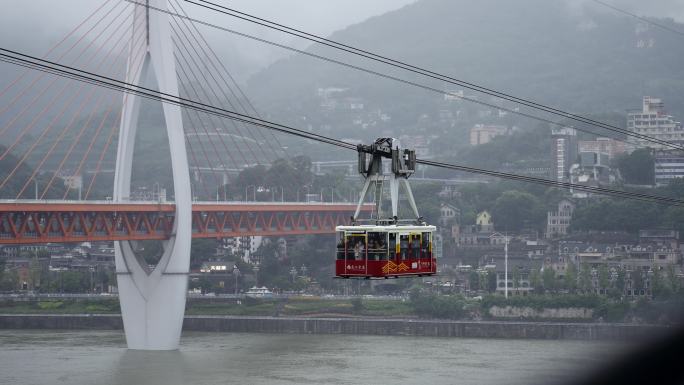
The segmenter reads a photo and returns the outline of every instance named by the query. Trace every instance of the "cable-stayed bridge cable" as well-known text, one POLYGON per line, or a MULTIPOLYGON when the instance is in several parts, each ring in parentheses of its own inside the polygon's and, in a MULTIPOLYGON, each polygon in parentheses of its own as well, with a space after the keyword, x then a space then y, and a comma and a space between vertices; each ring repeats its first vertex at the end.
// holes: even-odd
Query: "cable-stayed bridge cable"
MULTIPOLYGON (((254 125, 351 150, 357 151, 356 145, 347 142, 276 123, 195 101, 182 98, 92 73, 5 49, 0 47, 0 60, 81 81, 155 100, 197 110, 254 125)), ((603 195, 608 195, 666 205, 671 206, 684 206, 684 200, 666 197, 598 187, 586 186, 570 183, 495 171, 420 159, 418 163, 436 167, 481 174, 495 177, 540 184, 567 189, 571 188, 603 195)))
MULTIPOLYGON (((194 69, 200 67, 197 61, 205 66, 206 71, 199 71, 201 77, 204 81, 204 86, 200 88, 206 93, 206 89, 210 89, 217 103, 220 99, 218 94, 222 95, 224 100, 232 110, 238 110, 245 113, 249 113, 244 107, 231 87, 203 48, 203 44, 201 44, 187 26, 185 19, 179 19, 183 22, 183 26, 178 22, 178 18, 171 18, 177 27, 177 30, 172 26, 183 47, 195 65, 194 69), (233 96, 239 109, 231 102, 231 99, 224 89, 227 88, 233 96), (225 87, 217 87, 219 84, 217 77, 221 79, 225 87), (198 50, 198 45, 202 51, 203 57, 198 50), (211 77, 211 82, 207 77, 211 77), (194 43, 190 38, 193 37, 194 43)), ((249 136, 251 136, 254 142, 261 152, 261 156, 255 159, 255 163, 261 163, 262 159, 270 160, 278 154, 272 143, 267 139, 264 133, 261 129, 251 130, 245 127, 249 136), (269 148, 271 153, 264 151, 261 144, 254 134, 253 131, 257 131, 263 141, 269 148)), ((174 11, 178 12, 173 3, 169 3, 174 11)), ((248 148, 252 147, 245 138, 245 144, 248 148)), ((239 130, 235 124, 235 130, 239 130)))
MULTIPOLYGON (((256 117, 261 117, 258 111, 226 66, 221 60, 194 23, 185 18, 178 18, 188 30, 188 35, 194 38, 197 45, 207 58, 209 62, 216 71, 223 83, 233 96, 240 107, 242 112, 249 114, 254 113, 256 117), (230 81, 232 87, 223 75, 225 73, 230 81), (251 110, 251 112, 243 105, 243 101, 251 110), (233 88, 237 89, 239 96, 234 92, 233 88)), ((289 154, 273 131, 267 130, 273 139, 277 147, 283 154, 285 158, 289 158, 289 154)), ((187 17, 188 15, 181 5, 179 0, 174 0, 170 4, 173 10, 187 17), (178 11, 173 4, 174 2, 178 7, 178 11)), ((264 138, 267 142, 270 147, 270 142, 264 138)), ((272 148, 275 154, 278 153, 272 148)), ((221 86, 219 89, 223 90, 221 86)))

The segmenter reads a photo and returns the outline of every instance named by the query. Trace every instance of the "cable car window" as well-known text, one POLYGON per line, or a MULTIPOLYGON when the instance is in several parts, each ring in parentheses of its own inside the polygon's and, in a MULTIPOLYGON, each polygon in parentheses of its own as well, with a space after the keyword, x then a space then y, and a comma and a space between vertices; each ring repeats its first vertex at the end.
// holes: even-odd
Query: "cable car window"
POLYGON ((422 235, 421 254, 421 258, 431 258, 431 250, 430 246, 431 240, 431 233, 427 232, 423 232, 422 235))
POLYGON ((345 241, 344 232, 338 232, 337 253, 337 259, 340 260, 344 260, 345 258, 345 241))
POLYGON ((368 232, 368 256, 369 260, 379 261, 384 259, 387 255, 387 250, 386 233, 376 232, 368 232))
POLYGON ((412 259, 418 259, 420 258, 421 238, 420 234, 412 234, 411 236, 410 257, 412 259))
POLYGON ((395 233, 389 233, 388 237, 389 241, 389 259, 392 260, 396 259, 397 255, 397 242, 396 238, 397 234, 395 233))
POLYGON ((359 234, 347 234, 346 239, 346 254, 347 260, 354 260, 358 261, 366 259, 367 246, 366 248, 366 238, 365 234, 361 233, 359 234))
POLYGON ((407 234, 400 234, 400 260, 404 260, 408 259, 409 251, 409 235, 407 234))

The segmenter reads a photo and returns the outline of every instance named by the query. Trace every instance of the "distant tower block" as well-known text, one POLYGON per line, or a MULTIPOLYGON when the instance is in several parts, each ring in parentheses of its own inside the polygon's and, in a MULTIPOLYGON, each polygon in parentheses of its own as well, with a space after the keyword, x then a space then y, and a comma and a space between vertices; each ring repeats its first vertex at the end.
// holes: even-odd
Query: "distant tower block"
MULTIPOLYGON (((155 269, 150 269, 142 258, 136 256, 129 242, 115 242, 115 259, 120 302, 127 344, 130 349, 153 350, 172 350, 178 348, 184 314, 190 258, 192 207, 189 167, 185 145, 181 111, 178 105, 162 104, 170 148, 176 210, 173 232, 169 240, 164 242, 164 252, 155 269)), ((179 95, 174 55, 174 45, 171 38, 169 14, 136 5, 132 38, 127 68, 127 82, 138 85, 149 70, 156 76, 160 92, 172 95, 179 95), (140 42, 140 33, 146 42, 140 50, 134 48, 134 44, 140 42)), ((129 197, 134 146, 139 117, 140 97, 125 93, 117 153, 113 200, 119 203, 127 201, 129 197)), ((146 3, 153 8, 167 9, 167 0, 150 0, 146 3)))

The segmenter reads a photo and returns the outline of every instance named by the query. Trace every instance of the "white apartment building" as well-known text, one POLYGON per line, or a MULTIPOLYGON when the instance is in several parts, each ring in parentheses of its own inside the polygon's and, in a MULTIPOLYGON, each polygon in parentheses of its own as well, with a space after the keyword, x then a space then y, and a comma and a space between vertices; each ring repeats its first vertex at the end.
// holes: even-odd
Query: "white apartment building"
POLYGON ((573 203, 567 200, 561 200, 558 205, 558 208, 556 212, 551 211, 547 212, 546 238, 553 238, 562 235, 566 235, 571 222, 573 212, 575 207, 573 203))
MULTIPOLYGON (((642 110, 640 111, 636 110, 628 113, 627 124, 629 130, 635 133, 680 145, 684 145, 684 129, 679 121, 675 121, 673 117, 665 113, 664 104, 660 98, 655 98, 644 95, 642 110)), ((633 142, 636 147, 641 148, 649 147, 657 150, 670 148, 662 144, 652 142, 646 139, 638 138, 633 138, 633 142)))
POLYGON ((568 127, 563 127, 565 128, 552 130, 552 137, 551 160, 552 165, 551 172, 551 178, 558 181, 563 182, 569 181, 569 175, 568 173, 571 166, 575 161, 577 156, 577 135, 575 129, 568 127))

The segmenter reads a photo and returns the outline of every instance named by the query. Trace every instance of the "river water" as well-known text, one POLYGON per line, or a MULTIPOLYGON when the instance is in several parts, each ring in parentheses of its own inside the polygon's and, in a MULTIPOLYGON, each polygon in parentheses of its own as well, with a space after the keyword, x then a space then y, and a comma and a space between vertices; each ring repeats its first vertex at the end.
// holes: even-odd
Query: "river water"
POLYGON ((621 345, 602 342, 441 338, 360 336, 247 334, 215 333, 185 333, 180 351, 166 352, 127 351, 122 331, 44 331, 0 330, 0 384, 40 384, 166 385, 187 384, 479 384, 507 384, 554 383, 586 370, 597 363, 604 362, 621 350, 621 345))

